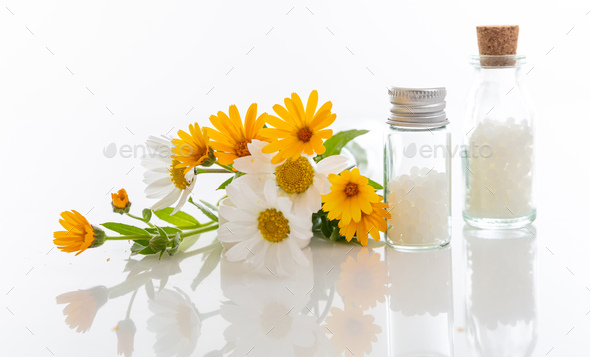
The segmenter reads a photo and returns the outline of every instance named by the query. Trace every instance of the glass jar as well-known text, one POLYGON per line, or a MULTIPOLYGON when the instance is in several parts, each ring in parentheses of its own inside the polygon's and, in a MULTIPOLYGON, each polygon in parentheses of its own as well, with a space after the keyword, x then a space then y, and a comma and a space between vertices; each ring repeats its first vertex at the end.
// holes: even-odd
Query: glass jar
POLYGON ((475 67, 476 76, 467 103, 464 129, 467 131, 462 153, 465 188, 463 217, 468 224, 481 228, 514 228, 523 227, 534 221, 536 214, 534 191, 534 139, 533 112, 522 84, 522 66, 525 62, 525 57, 521 55, 506 55, 504 56, 472 56, 471 63, 475 67))
POLYGON ((451 232, 451 170, 450 131, 447 126, 449 122, 444 111, 445 105, 446 88, 413 89, 392 87, 389 91, 390 102, 393 104, 387 124, 384 147, 384 195, 391 217, 388 221, 388 228, 385 239, 387 244, 399 249, 428 249, 446 245, 450 242, 451 232))

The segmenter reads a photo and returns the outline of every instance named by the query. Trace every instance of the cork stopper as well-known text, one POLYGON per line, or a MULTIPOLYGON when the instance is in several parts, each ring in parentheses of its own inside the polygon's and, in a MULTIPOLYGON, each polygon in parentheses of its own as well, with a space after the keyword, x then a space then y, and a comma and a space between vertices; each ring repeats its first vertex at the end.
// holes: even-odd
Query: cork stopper
MULTIPOLYGON (((476 26, 479 51, 480 56, 504 56, 515 55, 517 51, 519 29, 519 25, 507 25, 503 26, 476 26)), ((511 66, 515 64, 514 60, 509 57, 501 57, 493 58, 481 57, 481 66, 511 66)))

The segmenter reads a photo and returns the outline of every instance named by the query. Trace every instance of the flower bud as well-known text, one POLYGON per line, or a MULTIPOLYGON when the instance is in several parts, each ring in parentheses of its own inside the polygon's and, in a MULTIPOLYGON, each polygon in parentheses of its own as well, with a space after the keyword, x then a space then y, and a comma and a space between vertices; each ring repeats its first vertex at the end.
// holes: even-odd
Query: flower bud
POLYGON ((113 193, 111 194, 112 200, 111 205, 112 203, 113 210, 114 212, 122 214, 127 213, 129 212, 131 204, 125 189, 120 189, 117 193, 113 193))
POLYGON ((150 239, 149 245, 155 252, 159 252, 166 249, 170 240, 168 238, 164 236, 159 235, 150 239))

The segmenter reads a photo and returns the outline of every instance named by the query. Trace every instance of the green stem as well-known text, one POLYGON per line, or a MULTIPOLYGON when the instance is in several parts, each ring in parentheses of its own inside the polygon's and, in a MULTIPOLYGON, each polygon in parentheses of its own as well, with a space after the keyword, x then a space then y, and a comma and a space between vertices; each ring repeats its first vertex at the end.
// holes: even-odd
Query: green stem
POLYGON ((125 240, 144 239, 149 239, 153 237, 150 235, 141 235, 137 234, 139 235, 128 235, 113 237, 107 236, 106 235, 105 240, 125 240))
POLYGON ((215 224, 202 227, 192 230, 186 231, 180 234, 180 238, 184 238, 188 236, 199 234, 211 231, 218 229, 219 226, 216 221, 215 224))
POLYGON ((229 172, 233 173, 235 172, 232 168, 227 165, 220 164, 220 163, 216 161, 215 164, 225 169, 229 172))
POLYGON ((233 171, 224 169, 211 169, 203 168, 199 168, 196 170, 196 174, 211 173, 233 173, 233 171))
MULTIPOLYGON (((212 221, 205 224, 198 228, 190 230, 185 231, 180 234, 181 238, 197 234, 208 232, 213 230, 218 229, 219 225, 216 222, 212 221)), ((104 240, 124 240, 147 239, 151 239, 153 235, 145 235, 137 234, 135 235, 125 235, 113 237, 111 236, 106 236, 104 240)))
POLYGON ((130 213, 126 213, 126 215, 132 218, 143 222, 147 224, 151 227, 153 228, 155 226, 149 222, 146 221, 142 218, 134 215, 130 213))

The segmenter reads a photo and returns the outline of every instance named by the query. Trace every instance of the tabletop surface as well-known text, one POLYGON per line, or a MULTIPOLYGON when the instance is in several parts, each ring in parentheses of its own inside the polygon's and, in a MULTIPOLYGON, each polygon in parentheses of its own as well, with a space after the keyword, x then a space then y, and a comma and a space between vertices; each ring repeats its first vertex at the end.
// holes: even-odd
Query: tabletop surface
MULTIPOLYGON (((118 349, 134 356, 331 356, 526 356, 573 357, 590 355, 590 234, 588 229, 590 168, 586 155, 590 123, 587 119, 588 40, 590 28, 587 4, 566 1, 557 8, 553 3, 500 1, 498 6, 481 8, 471 2, 366 2, 318 2, 313 4, 285 1, 170 2, 106 1, 90 5, 70 0, 55 2, 2 2, 0 9, 0 157, 2 200, 0 207, 0 356, 116 356, 118 349), (268 270, 253 272, 225 260, 214 231, 203 235, 175 257, 131 256, 128 242, 111 242, 76 256, 58 251, 51 241, 62 211, 76 209, 93 224, 133 221, 112 212, 109 193, 126 187, 135 215, 155 202, 145 199, 141 159, 148 135, 172 134, 235 104, 243 111, 254 101, 266 112, 294 91, 305 95, 317 88, 321 101, 331 100, 338 117, 332 129, 371 129, 357 141, 368 153, 362 173, 380 182, 383 165, 382 135, 389 107, 385 86, 445 86, 453 143, 460 145, 469 129, 460 121, 472 74, 468 56, 476 52, 475 24, 517 21, 521 26, 519 53, 527 54, 526 80, 537 107, 536 164, 538 217, 532 226, 514 232, 475 231, 465 227, 461 215, 462 200, 461 159, 453 156, 452 182, 453 234, 449 247, 420 253, 399 252, 374 241, 366 248, 314 238, 306 253, 311 263, 292 276, 279 276, 268 270)), ((210 175, 201 179, 194 198, 215 202, 222 194, 213 190, 225 177, 210 175)))

